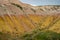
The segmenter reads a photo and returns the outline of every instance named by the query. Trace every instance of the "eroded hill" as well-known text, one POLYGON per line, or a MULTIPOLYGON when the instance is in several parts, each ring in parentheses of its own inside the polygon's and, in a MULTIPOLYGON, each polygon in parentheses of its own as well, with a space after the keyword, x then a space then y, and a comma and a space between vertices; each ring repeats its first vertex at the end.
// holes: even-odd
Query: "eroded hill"
POLYGON ((0 0, 0 32, 5 33, 7 33, 13 35, 13 37, 23 34, 27 33, 31 33, 31 31, 36 30, 45 31, 49 30, 55 32, 60 33, 60 5, 56 5, 44 6, 34 6, 20 2, 17 0, 2 0, 4 1, 0 0))

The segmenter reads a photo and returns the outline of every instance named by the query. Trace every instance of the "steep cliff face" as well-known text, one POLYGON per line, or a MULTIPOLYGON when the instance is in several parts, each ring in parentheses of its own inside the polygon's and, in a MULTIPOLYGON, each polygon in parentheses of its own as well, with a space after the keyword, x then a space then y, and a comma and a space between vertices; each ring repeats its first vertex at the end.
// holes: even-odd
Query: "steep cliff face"
POLYGON ((25 32, 29 32, 36 29, 44 30, 48 29, 46 30, 50 30, 60 33, 60 5, 54 6, 32 6, 28 4, 23 3, 17 0, 0 0, 0 32, 9 33, 13 35, 16 35, 14 34, 19 35, 17 34, 21 35, 19 34, 24 34, 25 32))

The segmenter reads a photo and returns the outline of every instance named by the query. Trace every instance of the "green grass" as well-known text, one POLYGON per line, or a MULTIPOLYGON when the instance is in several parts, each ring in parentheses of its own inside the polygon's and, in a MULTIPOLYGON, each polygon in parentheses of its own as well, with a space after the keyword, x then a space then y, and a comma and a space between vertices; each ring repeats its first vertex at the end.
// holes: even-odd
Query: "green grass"
POLYGON ((44 31, 46 32, 40 31, 34 31, 30 34, 31 33, 27 33, 22 36, 21 35, 19 36, 12 37, 10 34, 6 33, 4 33, 0 32, 0 40, 21 40, 19 39, 24 40, 60 40, 60 34, 55 32, 49 31, 44 31))
POLYGON ((60 40, 60 34, 59 34, 55 32, 49 31, 45 31, 47 32, 40 32, 36 35, 35 36, 33 35, 37 33, 27 34, 23 36, 22 37, 23 40, 60 40), (35 37, 32 37, 33 36, 35 37))

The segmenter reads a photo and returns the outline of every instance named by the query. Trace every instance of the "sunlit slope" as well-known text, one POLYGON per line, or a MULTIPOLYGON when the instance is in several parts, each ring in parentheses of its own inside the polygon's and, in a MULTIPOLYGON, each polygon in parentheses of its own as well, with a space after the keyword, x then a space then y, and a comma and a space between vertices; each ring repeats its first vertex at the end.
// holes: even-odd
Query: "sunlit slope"
POLYGON ((49 30, 50 30, 60 33, 60 16, 58 16, 52 23, 50 28, 49 26, 49 30))
POLYGON ((37 15, 27 14, 32 16, 25 17, 28 15, 24 16, 26 15, 17 15, 20 17, 18 17, 15 15, 10 15, 10 16, 6 14, 7 15, 3 15, 3 16, 4 17, 0 16, 0 32, 4 32, 9 33, 7 32, 11 33, 15 33, 19 34, 20 33, 21 34, 25 32, 28 32, 35 29, 39 28, 41 30, 47 30, 45 29, 54 31, 59 32, 60 32, 60 16, 52 16, 54 15, 50 16, 46 16, 48 15, 44 16, 38 15, 40 16, 37 15))

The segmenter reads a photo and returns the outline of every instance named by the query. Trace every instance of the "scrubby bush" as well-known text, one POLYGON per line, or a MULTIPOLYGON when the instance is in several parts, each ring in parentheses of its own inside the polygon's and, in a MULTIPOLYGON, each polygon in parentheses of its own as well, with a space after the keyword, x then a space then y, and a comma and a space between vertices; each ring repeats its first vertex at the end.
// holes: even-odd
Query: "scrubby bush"
POLYGON ((0 40, 6 40, 10 39, 11 35, 7 33, 0 32, 0 40))

